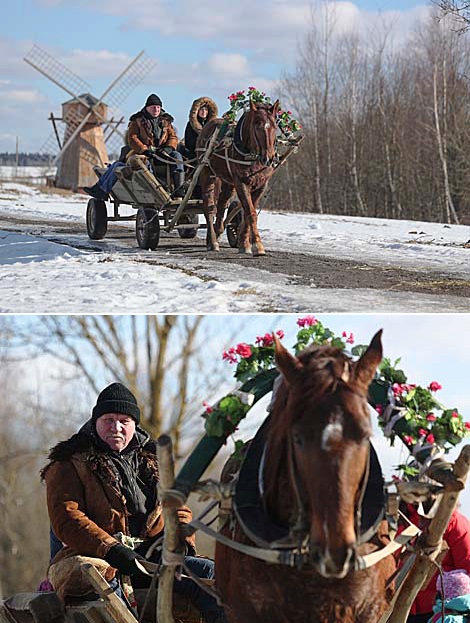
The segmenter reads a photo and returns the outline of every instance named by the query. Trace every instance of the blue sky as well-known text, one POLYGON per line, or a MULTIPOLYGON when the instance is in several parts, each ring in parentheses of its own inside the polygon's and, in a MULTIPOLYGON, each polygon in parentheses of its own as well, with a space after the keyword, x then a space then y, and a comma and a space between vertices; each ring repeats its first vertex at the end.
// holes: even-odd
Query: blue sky
MULTIPOLYGON (((22 148, 26 150, 40 149, 50 132, 47 117, 51 111, 60 113, 60 104, 69 97, 23 62, 23 57, 35 43, 91 84, 94 94, 99 95, 112 80, 142 49, 157 62, 155 68, 120 107, 126 118, 140 107, 150 92, 159 93, 167 110, 174 114, 179 132, 183 132, 191 101, 201 95, 211 95, 223 110, 232 91, 254 85, 273 94, 282 71, 293 69, 297 45, 309 28, 312 10, 311 0, 237 0, 201 0, 197 3, 189 0, 139 0, 132 4, 123 0, 18 0, 4 6, 0 28, 0 150, 14 150, 17 135, 22 148)), ((430 9, 428 0, 347 0, 332 2, 341 29, 354 26, 373 29, 383 16, 393 21, 396 37, 403 37, 417 19, 422 19, 430 9)), ((312 12, 317 18, 321 12, 318 7, 312 12)))

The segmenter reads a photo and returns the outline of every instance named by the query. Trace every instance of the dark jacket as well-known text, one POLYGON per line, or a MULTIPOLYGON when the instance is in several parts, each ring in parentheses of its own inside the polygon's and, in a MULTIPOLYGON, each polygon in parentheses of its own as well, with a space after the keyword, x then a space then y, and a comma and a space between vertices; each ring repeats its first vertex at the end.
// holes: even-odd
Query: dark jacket
POLYGON ((194 159, 197 139, 203 126, 212 119, 217 117, 218 111, 217 105, 215 103, 211 98, 205 97, 201 97, 194 101, 190 110, 189 116, 189 120, 186 126, 184 138, 184 143, 189 157, 194 159), (199 109, 204 105, 208 107, 208 115, 204 120, 199 118, 198 115, 199 109))
POLYGON ((158 148, 169 147, 172 149, 176 149, 178 142, 176 132, 172 124, 173 118, 168 113, 162 112, 159 117, 160 135, 157 142, 155 139, 152 122, 144 108, 130 117, 130 119, 126 135, 126 144, 137 154, 141 154, 150 147, 154 147, 158 148))

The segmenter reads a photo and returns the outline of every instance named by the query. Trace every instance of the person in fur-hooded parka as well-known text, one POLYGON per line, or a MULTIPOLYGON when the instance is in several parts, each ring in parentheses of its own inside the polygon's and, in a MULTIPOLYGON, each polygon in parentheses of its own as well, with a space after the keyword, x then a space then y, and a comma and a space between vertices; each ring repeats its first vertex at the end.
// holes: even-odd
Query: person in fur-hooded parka
POLYGON ((194 100, 189 113, 189 120, 186 126, 184 140, 187 158, 193 159, 196 155, 196 141, 202 129, 207 122, 217 117, 218 113, 218 108, 216 104, 211 98, 205 96, 194 100))

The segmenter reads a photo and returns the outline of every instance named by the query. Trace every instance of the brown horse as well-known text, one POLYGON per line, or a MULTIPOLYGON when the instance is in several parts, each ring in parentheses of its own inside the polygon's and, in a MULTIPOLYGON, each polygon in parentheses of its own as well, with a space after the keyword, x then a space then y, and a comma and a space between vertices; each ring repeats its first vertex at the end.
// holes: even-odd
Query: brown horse
MULTIPOLYGON (((243 218, 239 233, 239 252, 264 255, 265 251, 258 232, 257 223, 257 208, 259 201, 274 170, 276 129, 276 115, 279 108, 279 100, 272 105, 250 102, 250 107, 240 119, 235 129, 233 141, 222 139, 218 142, 209 158, 208 165, 201 171, 200 178, 204 212, 207 224, 207 249, 219 251, 219 238, 224 230, 224 214, 227 203, 235 189, 243 209, 243 218), (215 208, 215 188, 217 178, 221 183, 221 188, 218 194, 215 225, 213 219, 215 208)), ((205 126, 198 137, 197 146, 198 153, 204 152, 214 132, 218 132, 220 127, 224 123, 224 119, 214 119, 205 126)))
MULTIPOLYGON (((387 523, 379 519, 367 543, 359 540, 358 509, 365 485, 370 447, 371 425, 367 401, 367 390, 382 356, 381 335, 379 331, 361 358, 355 364, 339 349, 328 346, 312 346, 295 358, 276 340, 276 360, 282 378, 275 395, 265 434, 264 466, 252 473, 262 472, 261 507, 273 526, 285 526, 289 536, 278 541, 286 551, 290 543, 298 546, 295 564, 271 564, 218 543, 216 549, 217 585, 231 623, 376 623, 389 604, 394 592, 392 577, 396 565, 390 554, 370 568, 360 568, 364 556, 389 542, 387 523)), ((236 512, 223 529, 223 534, 243 544, 259 546, 255 538, 248 538, 241 526, 242 518, 235 499, 236 512)))

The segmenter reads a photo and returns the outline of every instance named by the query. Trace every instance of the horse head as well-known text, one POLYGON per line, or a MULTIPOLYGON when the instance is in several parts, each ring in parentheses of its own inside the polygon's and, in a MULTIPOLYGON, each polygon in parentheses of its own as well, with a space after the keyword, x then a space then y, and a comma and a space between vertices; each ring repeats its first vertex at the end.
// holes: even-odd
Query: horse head
POLYGON ((248 134, 248 143, 247 147, 254 153, 258 154, 260 160, 263 165, 268 166, 274 161, 275 155, 275 143, 277 127, 276 118, 280 103, 278 99, 273 105, 255 103, 250 99, 250 107, 246 114, 246 124, 249 129, 248 134))
POLYGON ((328 578, 344 578, 354 565, 357 547, 358 511, 362 490, 367 480, 369 441, 372 431, 367 399, 368 387, 382 358, 381 330, 374 337, 366 351, 355 363, 339 349, 328 346, 311 346, 295 358, 275 339, 276 362, 283 378, 274 398, 271 424, 267 441, 267 452, 264 475, 265 499, 268 511, 291 525, 291 534, 296 533, 306 549, 311 563, 319 574, 328 578), (286 507, 295 508, 295 517, 287 515, 286 507))

